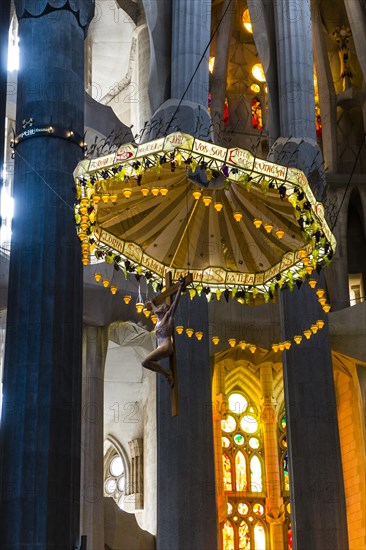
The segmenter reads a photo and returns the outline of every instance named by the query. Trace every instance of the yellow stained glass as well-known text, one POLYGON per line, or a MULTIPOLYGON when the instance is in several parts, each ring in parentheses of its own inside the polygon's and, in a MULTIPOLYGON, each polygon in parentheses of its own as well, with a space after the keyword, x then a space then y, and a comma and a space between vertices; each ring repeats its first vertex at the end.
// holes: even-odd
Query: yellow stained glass
POLYGON ((258 550, 266 550, 266 541, 265 532, 264 528, 262 524, 258 522, 255 526, 254 529, 254 533, 255 549, 258 550))
POLYGON ((261 516, 264 514, 264 509, 263 505, 259 503, 255 503, 253 506, 253 512, 258 515, 261 516))
POLYGON ((230 433, 234 431, 236 427, 236 423, 235 419, 231 416, 229 414, 226 419, 221 421, 221 426, 223 431, 227 433, 230 433))
POLYGON ((231 515, 233 511, 233 507, 231 503, 229 501, 227 504, 227 511, 228 515, 231 515))
POLYGON ((258 429, 258 424, 256 420, 253 416, 249 415, 247 415, 242 418, 240 423, 242 430, 246 433, 255 433, 258 429))
POLYGON ((225 449, 226 448, 230 447, 230 442, 229 438, 225 437, 222 437, 222 445, 225 449))
POLYGON ((229 491, 233 490, 232 489, 232 481, 231 462, 229 457, 227 454, 223 454, 223 472, 224 490, 229 491))
POLYGON ((254 437, 251 437, 249 440, 249 446, 253 449, 258 449, 260 445, 260 443, 258 439, 254 437))
POLYGON ((238 510, 239 514, 244 515, 246 515, 247 514, 249 510, 248 505, 242 502, 241 501, 238 505, 238 510))
POLYGON ((234 393, 229 396, 228 404, 229 403, 229 410, 237 414, 242 414, 245 410, 247 407, 248 403, 244 396, 240 394, 236 393, 234 393))
POLYGON ((223 550, 234 550, 234 530, 232 525, 228 520, 224 525, 222 530, 223 540, 223 550))
POLYGON ((247 491, 247 481, 246 464, 246 460, 244 454, 240 451, 236 454, 235 461, 236 486, 236 491, 247 491))
POLYGON ((262 468, 261 463, 257 455, 255 455, 251 458, 250 462, 251 484, 251 491, 254 492, 262 492, 262 468))
POLYGON ((250 537, 249 528, 246 522, 242 521, 240 525, 238 530, 239 546, 239 550, 250 550, 250 537))

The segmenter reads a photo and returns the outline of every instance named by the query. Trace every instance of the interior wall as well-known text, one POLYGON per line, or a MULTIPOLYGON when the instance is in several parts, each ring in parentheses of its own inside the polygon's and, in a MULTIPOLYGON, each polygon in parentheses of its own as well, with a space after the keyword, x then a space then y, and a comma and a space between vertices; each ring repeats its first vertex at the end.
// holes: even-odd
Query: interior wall
MULTIPOLYGON (((131 463, 129 447, 129 441, 139 437, 144 441, 144 509, 135 513, 136 519, 140 527, 156 536, 157 522, 156 512, 157 508, 156 481, 157 470, 156 447, 156 377, 155 373, 142 369, 141 361, 150 350, 147 346, 120 345, 110 340, 106 361, 104 391, 104 437, 113 436, 122 446, 131 463)), ((134 503, 132 497, 127 494, 124 504, 124 510, 134 514, 134 503)))

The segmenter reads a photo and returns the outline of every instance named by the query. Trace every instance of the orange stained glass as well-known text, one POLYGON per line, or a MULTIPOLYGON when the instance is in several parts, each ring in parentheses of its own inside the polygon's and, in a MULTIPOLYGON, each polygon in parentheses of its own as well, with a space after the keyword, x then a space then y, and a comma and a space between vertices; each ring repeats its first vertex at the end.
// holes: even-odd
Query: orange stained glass
POLYGON ((240 524, 238 531, 239 545, 239 550, 250 550, 250 537, 249 528, 246 522, 243 520, 240 524))
POLYGON ((236 454, 235 461, 236 486, 236 491, 247 491, 247 481, 246 464, 246 460, 244 454, 240 451, 236 454))
POLYGON ((262 131, 263 127, 262 108, 261 103, 257 98, 253 98, 252 101, 252 127, 257 129, 262 131))
POLYGON ((255 549, 258 550, 266 550, 266 540, 265 531, 263 525, 260 523, 258 521, 254 528, 254 533, 255 549))
POLYGON ((292 550, 293 549, 292 538, 292 531, 291 522, 288 526, 287 535, 287 540, 288 550, 292 550))
POLYGON ((223 550, 234 550, 234 530, 232 525, 230 521, 227 521, 224 525, 222 530, 223 540, 223 550))
POLYGON ((233 490, 232 489, 232 481, 231 462, 229 457, 227 454, 223 454, 223 472, 224 490, 229 491, 233 490))
POLYGON ((253 455, 253 456, 250 461, 251 484, 251 491, 254 492, 262 492, 262 466, 260 461, 257 455, 253 455))

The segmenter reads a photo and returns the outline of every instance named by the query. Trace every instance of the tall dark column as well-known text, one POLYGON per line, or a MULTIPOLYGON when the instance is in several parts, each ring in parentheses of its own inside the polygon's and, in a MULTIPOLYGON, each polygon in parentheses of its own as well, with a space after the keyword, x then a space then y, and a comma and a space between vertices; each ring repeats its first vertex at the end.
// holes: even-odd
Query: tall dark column
POLYGON ((157 550, 215 550, 217 546, 217 525, 215 495, 215 477, 213 443, 211 377, 209 357, 208 324, 208 307, 206 298, 195 298, 191 303, 186 295, 181 300, 176 317, 187 328, 189 323, 194 328, 206 332, 201 343, 193 336, 190 340, 186 335, 176 336, 176 348, 180 413, 177 417, 171 417, 170 396, 170 389, 165 379, 158 377, 158 397, 157 401, 158 427, 157 457, 158 465, 158 525, 157 550))
MULTIPOLYGON (((293 545, 296 550, 320 549, 325 550, 346 550, 348 546, 344 491, 332 365, 328 328, 328 324, 309 341, 304 341, 301 346, 294 345, 284 353, 284 385, 288 432, 291 514, 293 529, 293 545)), ((299 136, 295 138, 281 137, 272 147, 271 160, 281 164, 295 166, 304 171, 312 185, 314 193, 321 194, 324 175, 321 164, 322 156, 315 141, 315 125, 313 79, 313 58, 311 32, 310 0, 304 0, 300 3, 289 0, 282 0, 274 4, 280 92, 280 106, 281 136, 299 136)), ((298 290, 281 292, 280 302, 282 333, 283 340, 290 340, 318 319, 325 318, 314 292, 305 284, 298 290)), ((324 287, 324 277, 320 276, 317 287, 324 287)))
MULTIPOLYGON (((6 108, 7 76, 8 41, 8 34, 10 22, 10 0, 3 0, 0 4, 0 171, 2 169, 4 158, 4 147, 5 125, 6 108)), ((1 182, 0 187, 1 189, 1 182)))
POLYGON ((80 468, 80 422, 82 327, 82 274, 78 240, 75 234, 73 215, 72 171, 82 156, 82 150, 72 139, 55 138, 65 129, 73 132, 75 137, 83 133, 83 44, 85 28, 93 12, 93 0, 56 2, 16 0, 21 54, 18 79, 17 132, 22 132, 23 120, 33 119, 33 128, 52 128, 49 136, 39 135, 19 142, 15 156, 14 195, 15 203, 9 283, 8 315, 4 375, 3 409, 1 423, 2 470, 0 528, 0 548, 12 550, 71 550, 79 546, 80 468))

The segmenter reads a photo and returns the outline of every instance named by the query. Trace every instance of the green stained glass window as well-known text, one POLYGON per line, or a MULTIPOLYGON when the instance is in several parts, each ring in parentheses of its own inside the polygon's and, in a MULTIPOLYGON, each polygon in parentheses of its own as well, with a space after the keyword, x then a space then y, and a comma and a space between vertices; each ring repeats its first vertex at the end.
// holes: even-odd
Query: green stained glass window
POLYGON ((237 434, 234 436, 234 440, 235 444, 240 446, 244 444, 245 440, 243 436, 241 434, 237 434))
POLYGON ((283 431, 286 431, 287 426, 286 419, 286 415, 284 415, 281 420, 280 425, 281 423, 281 427, 283 431))

